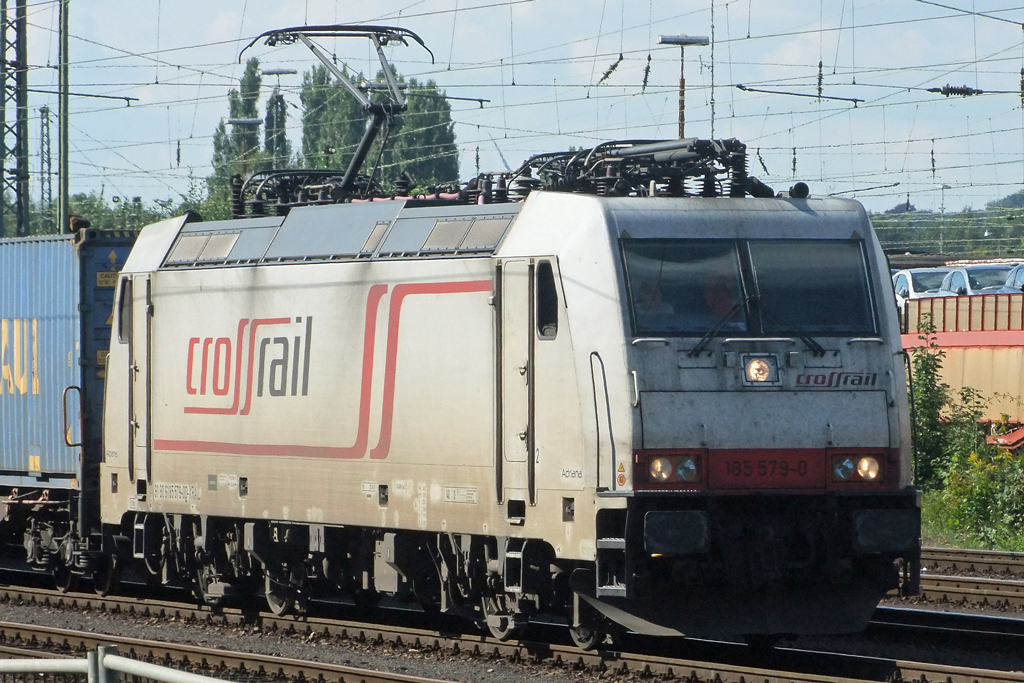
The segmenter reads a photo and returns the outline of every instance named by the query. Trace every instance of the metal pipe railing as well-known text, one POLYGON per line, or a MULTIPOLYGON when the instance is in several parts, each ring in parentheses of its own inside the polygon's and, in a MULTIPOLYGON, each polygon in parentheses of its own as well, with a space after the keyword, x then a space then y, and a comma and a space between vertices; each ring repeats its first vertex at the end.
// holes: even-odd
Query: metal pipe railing
POLYGON ((20 673, 37 674, 85 674, 88 683, 115 683, 117 676, 111 676, 109 672, 116 672, 164 683, 209 683, 222 680, 118 656, 116 646, 101 646, 93 651, 89 651, 84 659, 0 659, 0 674, 20 673))

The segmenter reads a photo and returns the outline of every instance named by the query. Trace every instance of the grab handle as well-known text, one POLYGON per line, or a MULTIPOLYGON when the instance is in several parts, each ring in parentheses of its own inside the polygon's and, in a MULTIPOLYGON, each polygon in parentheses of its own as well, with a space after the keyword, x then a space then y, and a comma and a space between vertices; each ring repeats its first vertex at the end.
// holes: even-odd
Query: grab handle
POLYGON ((72 443, 70 439, 71 432, 69 428, 68 419, 68 408, 67 401, 69 392, 74 391, 78 393, 79 403, 78 421, 79 431, 81 435, 81 391, 80 387, 72 385, 65 388, 62 393, 63 415, 63 438, 67 447, 78 447, 82 445, 81 441, 72 443))

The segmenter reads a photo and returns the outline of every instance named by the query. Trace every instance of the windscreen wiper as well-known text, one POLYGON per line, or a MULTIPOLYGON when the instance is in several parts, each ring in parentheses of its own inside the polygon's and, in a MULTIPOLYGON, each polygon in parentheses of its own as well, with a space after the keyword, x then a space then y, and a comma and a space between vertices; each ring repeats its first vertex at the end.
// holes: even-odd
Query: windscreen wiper
MULTIPOLYGON (((736 315, 744 307, 745 301, 740 301, 711 328, 702 337, 698 342, 687 354, 691 357, 697 357, 706 347, 710 340, 718 334, 736 315)), ((796 333, 792 335, 802 341, 812 352, 816 356, 825 356, 825 349, 814 338, 802 333, 796 333)), ((759 306, 758 310, 762 319, 774 319, 759 306)), ((746 301, 759 301, 759 297, 750 296, 746 301)))
POLYGON ((688 352, 688 356, 693 357, 697 357, 704 349, 713 337, 717 335, 726 324, 728 324, 745 305, 745 301, 741 300, 734 305, 713 327, 709 329, 692 349, 688 352))
POLYGON ((815 356, 824 356, 826 352, 824 348, 815 340, 811 337, 804 334, 797 333, 795 336, 807 345, 815 356))
MULTIPOLYGON (((812 352, 816 356, 824 356, 826 352, 824 348, 813 338, 805 334, 797 332, 792 335, 803 342, 812 352)), ((773 316, 769 315, 760 305, 758 308, 762 321, 768 319, 773 322, 777 323, 773 316)))

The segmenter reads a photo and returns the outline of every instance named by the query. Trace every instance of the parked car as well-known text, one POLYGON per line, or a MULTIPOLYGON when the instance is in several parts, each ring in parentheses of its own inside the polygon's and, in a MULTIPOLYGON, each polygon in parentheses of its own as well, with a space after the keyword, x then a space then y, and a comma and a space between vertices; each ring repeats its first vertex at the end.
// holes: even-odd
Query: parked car
POLYGON ((1024 264, 1018 264, 1008 272, 1002 288, 999 291, 999 293, 1019 293, 1024 292, 1024 264))
POLYGON ((958 296, 999 293, 1002 289, 1010 270, 1014 268, 1014 264, 988 264, 984 265, 972 265, 951 269, 945 276, 937 292, 936 296, 958 296))
POLYGON ((907 300, 927 297, 935 295, 942 283, 944 276, 949 272, 949 268, 916 268, 897 271, 893 276, 893 280, 897 306, 902 308, 907 300))

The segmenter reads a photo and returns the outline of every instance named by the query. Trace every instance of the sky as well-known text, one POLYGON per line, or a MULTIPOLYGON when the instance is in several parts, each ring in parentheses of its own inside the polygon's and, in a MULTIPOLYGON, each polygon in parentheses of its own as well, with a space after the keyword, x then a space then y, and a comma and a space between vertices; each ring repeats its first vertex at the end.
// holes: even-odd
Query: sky
MULTIPOLYGON (((212 133, 227 113, 227 94, 243 72, 239 51, 263 31, 300 25, 371 23, 400 26, 421 36, 435 58, 418 46, 390 45, 386 51, 399 74, 435 82, 449 96, 487 101, 451 100, 463 181, 482 171, 502 171, 536 154, 620 139, 674 139, 678 134, 680 48, 658 43, 660 35, 708 36, 710 46, 684 48, 686 137, 738 138, 749 146, 750 172, 779 191, 801 179, 816 193, 854 197, 876 212, 909 200, 918 209, 959 212, 1024 189, 1024 4, 998 0, 535 0, 376 0, 370 4, 322 0, 70 0, 70 191, 177 203, 193 184, 211 174, 212 133), (965 97, 927 91, 948 85, 984 91, 965 97)), ((52 168, 57 165, 58 3, 28 0, 30 89, 30 112, 31 194, 38 201, 41 189, 41 106, 51 108, 52 168)), ((296 69, 299 75, 264 76, 264 100, 278 83, 291 107, 288 134, 295 150, 301 146, 300 76, 317 62, 303 45, 269 47, 259 42, 242 57, 258 56, 264 69, 296 69)), ((376 74, 378 67, 366 39, 322 39, 319 45, 353 70, 376 74)))

